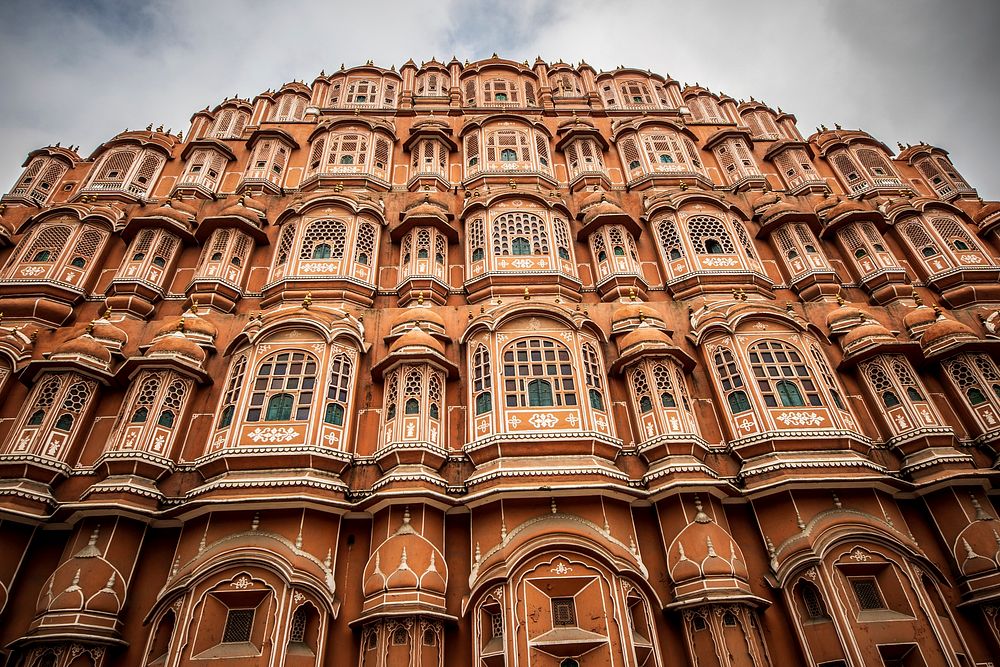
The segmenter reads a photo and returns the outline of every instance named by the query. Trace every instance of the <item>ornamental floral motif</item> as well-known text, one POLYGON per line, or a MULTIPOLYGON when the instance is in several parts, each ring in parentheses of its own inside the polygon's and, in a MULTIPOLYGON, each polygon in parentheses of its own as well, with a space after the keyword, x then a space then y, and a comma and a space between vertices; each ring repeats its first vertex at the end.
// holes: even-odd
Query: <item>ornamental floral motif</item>
POLYGON ((860 548, 858 547, 851 553, 850 558, 855 561, 861 562, 865 562, 871 560, 871 556, 860 548))
POLYGON ((299 435, 296 429, 291 427, 281 428, 258 428, 248 434, 248 437, 256 443, 261 442, 275 443, 286 442, 293 440, 299 435))
POLYGON ((823 417, 814 412, 793 412, 789 413, 783 413, 775 418, 786 425, 803 426, 816 426, 821 425, 824 421, 823 417))
POLYGON ((339 271, 339 264, 335 263, 315 263, 303 264, 299 269, 304 273, 333 272, 339 271))
POLYGON ((546 428, 551 428, 558 424, 558 418, 550 413, 540 413, 534 415, 527 421, 537 429, 546 428))
POLYGON ((235 580, 236 581, 231 582, 231 586, 240 589, 244 589, 249 587, 253 584, 246 575, 242 575, 235 580))
POLYGON ((711 267, 728 267, 737 266, 738 262, 735 258, 717 257, 708 257, 702 259, 703 265, 711 267))

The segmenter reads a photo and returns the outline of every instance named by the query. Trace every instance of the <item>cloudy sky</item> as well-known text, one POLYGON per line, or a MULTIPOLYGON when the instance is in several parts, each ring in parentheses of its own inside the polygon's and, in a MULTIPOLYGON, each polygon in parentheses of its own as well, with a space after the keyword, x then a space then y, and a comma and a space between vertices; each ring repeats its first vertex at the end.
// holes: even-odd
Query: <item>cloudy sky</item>
POLYGON ((1000 148, 995 119, 1000 116, 1000 59, 995 42, 1000 29, 1000 3, 996 0, 773 0, 695 2, 588 0, 381 2, 184 0, 140 3, 126 0, 2 0, 0 10, 0 191, 12 185, 28 150, 50 143, 79 144, 84 155, 119 131, 152 123, 186 131, 192 112, 234 94, 247 97, 295 78, 310 81, 320 72, 373 59, 380 66, 431 59, 479 59, 496 52, 511 59, 585 60, 599 70, 622 64, 646 68, 741 98, 752 96, 796 114, 807 136, 819 123, 865 129, 891 146, 923 140, 948 149, 956 166, 985 198, 1000 198, 1000 173, 989 156, 1000 148))

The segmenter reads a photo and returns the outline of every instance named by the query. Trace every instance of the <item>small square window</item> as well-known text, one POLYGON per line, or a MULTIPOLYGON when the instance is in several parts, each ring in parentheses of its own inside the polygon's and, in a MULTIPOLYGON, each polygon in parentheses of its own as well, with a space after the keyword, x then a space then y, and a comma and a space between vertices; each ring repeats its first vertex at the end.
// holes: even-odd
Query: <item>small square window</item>
POLYGON ((859 606, 861 610, 879 610, 886 609, 875 577, 857 577, 850 580, 853 589, 859 606))
POLYGON ((254 609, 229 609, 227 617, 222 642, 225 643, 245 643, 250 642, 255 611, 254 609))
POLYGON ((552 605, 553 626, 558 627, 571 627, 576 626, 575 599, 571 597, 565 598, 552 598, 552 605))

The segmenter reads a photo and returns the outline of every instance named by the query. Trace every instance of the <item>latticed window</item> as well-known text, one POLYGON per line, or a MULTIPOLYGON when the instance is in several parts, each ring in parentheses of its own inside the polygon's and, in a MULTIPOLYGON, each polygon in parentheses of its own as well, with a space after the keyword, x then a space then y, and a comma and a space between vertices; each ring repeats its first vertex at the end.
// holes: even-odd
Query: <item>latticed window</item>
POLYGON ((225 391, 223 395, 222 408, 217 426, 219 428, 225 428, 231 425, 235 411, 235 407, 239 397, 240 392, 243 387, 243 382, 247 364, 247 357, 245 354, 239 356, 232 365, 225 391))
POLYGON ((596 351, 590 343, 584 343, 582 346, 582 354, 585 382, 588 389, 588 396, 590 407, 595 410, 601 411, 605 411, 605 405, 602 387, 602 377, 604 372, 596 351))
POLYGON ((331 361, 331 371, 327 394, 327 401, 324 412, 324 422, 330 424, 338 426, 344 425, 346 412, 351 386, 353 365, 350 359, 345 355, 338 355, 331 361))
POLYGON ((129 147, 111 150, 98 163, 89 182, 84 190, 97 190, 106 191, 111 190, 124 191, 140 197, 147 194, 160 168, 167 161, 165 156, 150 150, 129 147))
POLYGON ((843 243, 859 272, 864 277, 882 269, 889 268, 898 269, 899 265, 894 256, 888 251, 880 234, 872 222, 849 223, 837 231, 838 238, 843 243))
POLYGON ((289 641, 295 643, 304 643, 306 632, 308 616, 308 608, 304 606, 300 606, 295 611, 292 616, 289 634, 289 641))
POLYGON ((489 626, 491 638, 502 638, 504 634, 503 629, 503 615, 499 612, 494 613, 490 613, 489 618, 490 622, 489 626))
POLYGON ((242 136, 243 131, 249 120, 249 114, 244 111, 236 109, 225 109, 220 112, 213 122, 208 133, 211 136, 218 138, 238 138, 242 136))
POLYGON ((945 242, 950 250, 959 258, 959 254, 968 251, 977 252, 988 258, 989 256, 984 252, 979 244, 963 225, 957 219, 946 217, 939 217, 931 220, 932 227, 945 242))
POLYGON ((68 166, 60 160, 48 157, 38 156, 32 160, 10 193, 14 197, 24 197, 38 204, 46 204, 52 192, 56 191, 56 186, 68 170, 68 166))
POLYGON ((548 229, 544 220, 536 215, 524 212, 513 212, 500 215, 493 222, 492 231, 494 256, 519 255, 543 255, 549 253, 549 242, 548 229))
POLYGON ((741 372, 733 354, 728 348, 720 347, 713 356, 716 372, 731 413, 736 414, 750 410, 751 406, 745 387, 741 372))
POLYGON ((130 245, 126 253, 126 258, 119 270, 115 280, 126 280, 135 279, 149 281, 159 285, 165 281, 167 276, 166 269, 171 263, 179 247, 179 239, 175 234, 159 229, 147 229, 142 230, 130 245))
POLYGON ((276 139, 265 139, 256 143, 253 153, 246 170, 245 179, 249 180, 266 181, 274 185, 280 185, 289 155, 289 147, 276 139))
POLYGON ((281 231, 276 248, 274 263, 276 269, 287 264, 289 259, 295 235, 295 224, 286 224, 281 231))
POLYGON ((305 97, 292 93, 288 93, 280 96, 275 102, 270 119, 271 122, 285 122, 301 120, 308 101, 305 97))
POLYGON ((868 185, 865 176, 850 154, 845 149, 831 154, 830 160, 836 169, 845 180, 850 190, 857 191, 867 189, 868 185))
POLYGON ((20 241, 3 273, 4 278, 29 278, 34 280, 55 279, 81 286, 85 277, 89 276, 89 268, 95 265, 93 260, 98 257, 108 236, 106 231, 90 225, 69 225, 57 223, 49 223, 36 226, 20 241))
POLYGON ((227 160, 220 152, 209 149, 200 149, 193 152, 186 167, 185 172, 179 180, 178 184, 190 184, 203 186, 210 191, 214 192, 220 183, 227 160))
POLYGON ((577 625, 576 616, 575 598, 569 597, 551 598, 552 614, 552 622, 554 627, 572 627, 577 625))
POLYGON ((566 146, 565 153, 570 176, 572 178, 585 173, 604 172, 604 166, 602 150, 595 140, 588 138, 580 138, 566 146))
POLYGON ((861 148, 857 150, 857 157, 866 170, 875 178, 877 183, 879 179, 893 179, 897 178, 895 172, 884 156, 875 150, 870 148, 861 148))
POLYGON ((229 609, 227 615, 222 641, 224 643, 244 643, 249 642, 251 638, 255 613, 255 609, 229 609))
POLYGON ((435 140, 425 139, 412 146, 411 159, 412 174, 433 174, 443 177, 447 177, 448 147, 443 143, 435 140))
POLYGON ((675 220, 671 217, 665 217, 656 224, 657 234, 661 249, 665 257, 668 261, 672 261, 683 258, 686 255, 684 246, 680 238, 675 220))
POLYGON ((470 223, 468 229, 468 246, 470 254, 470 262, 484 261, 485 257, 485 248, 486 244, 485 231, 485 224, 482 218, 477 218, 470 223))
POLYGON ((307 226, 304 233, 299 255, 299 260, 320 259, 343 259, 347 241, 347 224, 338 220, 317 220, 307 226))
POLYGON ((506 407, 577 406, 577 398, 571 357, 566 347, 552 340, 544 338, 521 339, 510 346, 503 352, 503 373, 505 382, 506 407))
MULTIPOLYGON (((949 378, 965 399, 969 406, 974 407, 990 404, 996 409, 1000 409, 1000 372, 992 358, 986 354, 976 353, 958 355, 945 361, 943 366, 949 378)), ((995 423, 986 425, 994 429, 1000 424, 995 423)))
POLYGON ((258 367, 246 418, 248 422, 269 421, 306 421, 309 417, 316 384, 317 364, 314 356, 301 352, 279 352, 266 357, 258 367))
POLYGON ((810 345, 810 352, 813 358, 829 394, 834 403, 838 409, 846 411, 847 409, 845 404, 838 384, 825 356, 815 345, 810 345))
POLYGON ((807 405, 818 407, 823 405, 819 392, 811 376, 810 370, 798 350, 783 341, 772 340, 755 343, 749 350, 749 357, 752 371, 765 404, 769 407, 798 407, 807 405))
POLYGON ((877 581, 875 577, 850 577, 849 580, 860 610, 877 610, 886 609, 877 581))
POLYGON ((11 431, 11 449, 16 452, 29 451, 53 458, 61 457, 76 426, 80 423, 81 417, 96 395, 97 384, 93 381, 83 379, 75 374, 48 376, 37 384, 21 410, 21 426, 11 431), (58 435, 58 441, 52 437, 58 435))
POLYGON ((926 393, 905 357, 897 354, 881 355, 861 364, 860 371, 870 389, 883 408, 893 412, 889 422, 895 432, 904 432, 922 425, 938 425, 940 421, 926 398, 926 393), (893 410, 898 407, 902 409, 903 413, 893 410))
POLYGON ((235 286, 239 285, 254 245, 252 239, 245 233, 232 229, 221 228, 214 231, 203 249, 196 275, 197 279, 212 279, 225 281, 235 286))
POLYGON ((480 415, 492 411, 492 381, 489 350, 483 345, 479 345, 472 356, 473 395, 475 414, 480 415))
POLYGON ((791 275, 796 277, 818 268, 829 269, 829 262, 808 226, 802 223, 789 223, 776 230, 773 237, 791 275))
POLYGON ((619 84, 619 88, 624 104, 629 105, 652 105, 654 101, 646 82, 631 80, 633 81, 624 81, 619 84))
POLYGON ((800 584, 801 597, 806 613, 808 619, 815 620, 826 619, 827 616, 823 602, 818 590, 811 584, 804 582, 800 584))
POLYGON ((711 216, 697 215, 688 219, 687 224, 691 243, 698 254, 736 254, 735 247, 724 222, 711 216))
POLYGON ((502 162, 529 162, 531 158, 530 145, 528 137, 528 132, 524 130, 505 129, 503 130, 496 130, 488 133, 486 143, 487 161, 491 163, 502 162))
POLYGON ((366 221, 359 221, 357 231, 357 236, 355 240, 355 260, 358 264, 366 266, 372 264, 377 231, 375 225, 366 221))

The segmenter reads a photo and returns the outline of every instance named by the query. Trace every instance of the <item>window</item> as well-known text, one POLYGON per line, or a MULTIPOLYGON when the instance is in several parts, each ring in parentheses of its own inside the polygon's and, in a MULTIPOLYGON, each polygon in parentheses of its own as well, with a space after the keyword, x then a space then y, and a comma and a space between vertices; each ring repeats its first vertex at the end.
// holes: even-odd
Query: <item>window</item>
POLYGON ((495 257, 518 254, 523 255, 547 255, 550 251, 548 227, 542 218, 531 213, 523 212, 513 212, 500 215, 493 221, 492 230, 492 238, 495 257))
POLYGON ((802 602, 806 615, 809 620, 823 620, 828 619, 822 599, 819 592, 816 587, 808 583, 804 582, 800 584, 800 593, 802 602))
POLYGON ((851 577, 849 580, 857 601, 859 607, 862 611, 869 610, 881 610, 886 608, 882 598, 880 590, 875 577, 851 577))
POLYGON ((495 613, 489 613, 490 626, 491 638, 503 638, 503 618, 501 613, 497 612, 495 613))
POLYGON ((304 643, 306 631, 308 610, 305 606, 301 606, 293 613, 289 635, 289 641, 295 643, 304 643))
POLYGON ((588 397, 591 408, 602 412, 605 410, 601 379, 604 374, 599 358, 595 349, 589 342, 582 345, 582 357, 584 370, 585 382, 588 388, 588 397))
POLYGON ((247 413, 247 421, 252 422, 260 421, 262 417, 267 421, 304 421, 308 419, 315 388, 317 365, 314 357, 305 353, 297 352, 280 352, 269 356, 259 365, 250 400, 250 406, 247 413))
POLYGON ((766 407, 799 407, 807 405, 818 407, 823 405, 818 389, 812 378, 811 372, 801 354, 787 342, 775 341, 760 341, 749 348, 749 356, 752 371, 766 407))
POLYGON ((506 405, 510 407, 557 406, 577 406, 577 397, 570 354, 564 346, 548 338, 520 339, 503 352, 503 372, 505 383, 506 405))
POLYGON ((552 598, 551 602, 552 608, 552 621, 554 627, 572 627, 577 625, 576 616, 575 599, 571 597, 563 597, 561 598, 552 598))
POLYGON ((732 413, 736 414, 752 409, 746 392, 742 389, 744 385, 741 372, 731 351, 727 348, 719 348, 714 355, 715 368, 732 413))
POLYGON ((490 355, 485 345, 479 345, 474 352, 472 359, 473 373, 473 392, 475 396, 475 414, 480 415, 492 411, 491 378, 490 355))
POLYGON ((250 641, 255 613, 255 609, 229 609, 228 612, 222 640, 223 643, 245 643, 250 641))
POLYGON ((324 419, 326 423, 343 427, 346 408, 350 391, 352 367, 352 363, 346 355, 339 355, 331 361, 331 374, 327 394, 327 405, 325 410, 324 419))
POLYGON ((698 215, 688 219, 687 223, 691 242, 697 252, 707 254, 736 254, 735 246, 722 220, 710 216, 698 215))
POLYGON ((243 380, 246 368, 247 361, 247 357, 245 354, 238 357, 232 366, 225 392, 223 396, 223 409, 220 414, 218 428, 225 428, 231 425, 235 410, 235 404, 239 396, 239 392, 243 387, 243 380))

